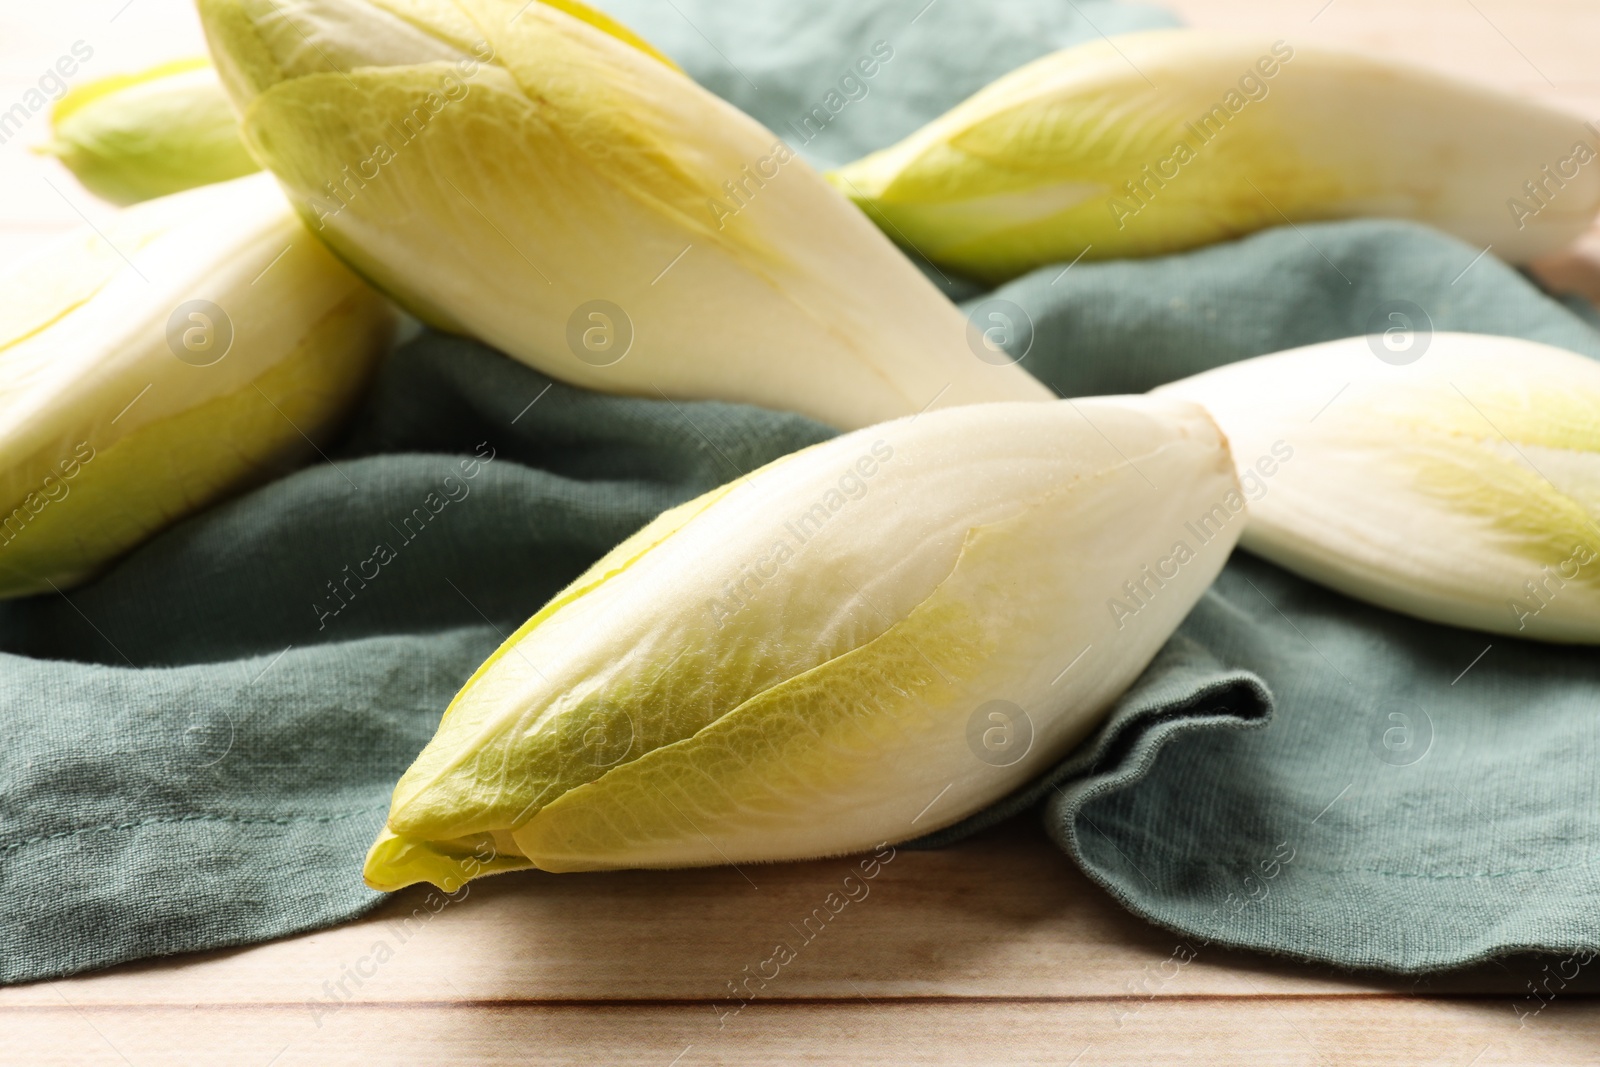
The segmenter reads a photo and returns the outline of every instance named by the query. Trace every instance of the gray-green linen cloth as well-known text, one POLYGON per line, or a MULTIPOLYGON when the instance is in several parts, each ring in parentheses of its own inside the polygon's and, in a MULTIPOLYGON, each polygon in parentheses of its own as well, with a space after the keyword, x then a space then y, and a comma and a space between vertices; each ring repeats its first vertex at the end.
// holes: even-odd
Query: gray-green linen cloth
MULTIPOLYGON (((468 341, 426 334, 396 354, 332 460, 297 471, 171 528, 82 589, 0 606, 0 981, 26 981, 148 956, 257 941, 348 920, 381 899, 360 883, 361 856, 382 821, 391 785, 430 736, 446 703, 484 655, 561 585, 657 511, 832 432, 800 417, 733 405, 606 397, 566 387, 468 341), (394 554, 352 597, 333 592, 382 543, 394 554)), ((1424 624, 1350 601, 1240 553, 1098 735, 1041 785, 942 839, 1042 800, 1050 832, 1088 873, 1134 911, 1199 941, 1402 971, 1445 967, 1516 949, 1579 951, 1600 943, 1600 788, 1600 655, 1424 624)), ((1442 328, 1519 335, 1600 357, 1600 339, 1587 323, 1480 250, 1410 224, 1356 222, 1287 228, 1169 259, 1047 268, 1002 288, 1035 324, 1024 366, 1066 396, 1134 391, 1246 356, 1364 332, 1380 304, 1409 299, 1442 328)), ((1166 21, 1160 12, 1095 3, 830 0, 824 3, 616 0, 608 5, 687 68, 825 164, 889 143, 1028 58, 1082 38, 1166 21), (836 91, 844 105, 809 143, 790 124, 836 91), (869 83, 840 80, 881 40, 894 50, 869 83)))

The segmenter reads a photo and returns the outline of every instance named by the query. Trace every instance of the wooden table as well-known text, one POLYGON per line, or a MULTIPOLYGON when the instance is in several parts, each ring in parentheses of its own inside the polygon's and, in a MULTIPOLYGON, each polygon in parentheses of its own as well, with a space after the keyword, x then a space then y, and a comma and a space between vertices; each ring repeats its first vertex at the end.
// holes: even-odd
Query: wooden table
MULTIPOLYGON (((1083 877, 1027 818, 942 852, 898 852, 862 900, 847 907, 742 1009, 730 993, 846 873, 842 860, 730 870, 590 875, 519 874, 483 881, 451 903, 413 888, 362 922, 258 947, 134 965, 82 978, 0 990, 0 1064, 305 1064, 472 1063, 880 1063, 1384 1065, 1600 1064, 1600 986, 1562 996, 1518 1024, 1537 965, 1518 961, 1414 981, 1351 974, 1213 950, 1178 969, 1169 963, 1177 938, 1129 916, 1083 877)), ((1563 103, 1600 119, 1600 5, 1591 0, 1249 0, 1170 0, 1193 24, 1268 32, 1295 42, 1356 44, 1563 103)), ((34 8, 0 40, 0 97, 13 100, 77 39, 92 43, 94 75, 194 52, 200 44, 191 13, 178 0, 74 0, 34 8)), ((43 134, 43 117, 0 150, 0 255, 7 261, 47 235, 106 213, 61 170, 18 149, 43 134)), ((1600 295, 1600 238, 1544 266, 1547 276, 1600 295)))
POLYGON ((21 1064, 392 1064, 441 1062, 706 1064, 715 1063, 1145 1064, 1396 1065, 1592 1064, 1600 1061, 1600 1005, 1588 996, 1561 997, 1521 1027, 1514 1008, 1537 969, 1523 964, 1419 981, 1353 977, 1246 955, 1204 951, 1182 968, 1169 964, 1177 938, 1134 919, 1086 881, 1030 817, 944 851, 895 853, 860 901, 845 906, 764 989, 752 982, 744 1007, 728 992, 770 956, 775 942, 801 943, 794 929, 849 872, 845 860, 760 867, 556 876, 532 872, 471 883, 455 902, 416 886, 362 922, 254 948, 136 965, 85 978, 0 990, 0 1061, 21 1064))

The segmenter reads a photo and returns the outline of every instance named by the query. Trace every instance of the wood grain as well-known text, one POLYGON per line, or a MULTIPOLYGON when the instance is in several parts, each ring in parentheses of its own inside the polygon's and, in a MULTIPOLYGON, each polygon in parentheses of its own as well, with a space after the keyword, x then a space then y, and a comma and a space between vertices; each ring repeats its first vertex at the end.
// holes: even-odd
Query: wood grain
POLYGON ((1495 1009, 1471 1000, 1350 1003, 1342 999, 1165 1000, 1119 1018, 1117 1005, 1093 1001, 873 1001, 857 998, 852 1002, 771 1002, 722 1026, 704 1004, 435 1004, 351 1009, 316 1026, 306 1016, 244 1007, 80 1010, 65 1005, 5 1018, 8 1063, 86 1067, 144 1064, 276 1067, 458 1063, 489 1064, 639 1064, 674 1067, 709 1064, 970 1064, 980 1062, 1081 1067, 1260 1064, 1275 1067, 1392 1067, 1400 1063, 1475 1066, 1594 1064, 1596 1048, 1593 1008, 1552 1005, 1536 1024, 1509 1034, 1495 1009))
POLYGON ((947 850, 895 852, 860 900, 814 928, 796 929, 851 868, 845 860, 685 871, 571 875, 515 874, 478 882, 452 903, 413 888, 360 922, 263 946, 132 965, 77 979, 0 989, 0 1027, 26 1062, 198 1062, 259 1062, 288 1043, 282 1063, 431 1061, 465 1049, 473 1061, 496 1062, 528 1053, 518 1038, 537 1033, 539 1062, 660 1061, 696 1045, 683 1064, 740 1060, 833 1062, 847 1047, 871 1061, 972 1062, 1003 1053, 1006 1062, 1067 1062, 1088 1043, 1083 1064, 1134 1062, 1151 1046, 1180 1062, 1221 1063, 1227 1056, 1273 1052, 1273 1063, 1380 1063, 1406 1049, 1429 1049, 1436 1062, 1485 1063, 1585 1063, 1580 1050, 1600 1051, 1600 1004, 1593 981, 1539 1010, 1524 988, 1539 966, 1519 962, 1417 981, 1336 971, 1203 947, 1191 962, 1173 963, 1177 938, 1128 915, 1072 866, 1031 818, 1021 818, 947 850), (736 997, 728 987, 755 974, 778 940, 796 947, 796 956, 769 981, 752 979, 736 997), (71 1032, 75 1061, 49 1052, 71 1032))
MULTIPOLYGON (((897 852, 869 883, 867 895, 824 923, 803 924, 855 867, 848 860, 676 871, 551 875, 531 871, 470 883, 454 903, 425 887, 413 887, 361 922, 259 948, 129 968, 72 981, 72 1000, 77 1004, 132 1005, 168 1002, 216 1005, 246 1000, 300 1005, 364 959, 387 955, 375 978, 345 988, 358 1003, 424 1002, 461 995, 477 1001, 728 998, 728 984, 756 972, 780 940, 797 947, 798 956, 762 994, 787 998, 918 997, 1086 997, 1131 988, 1172 954, 1178 938, 1132 918, 1085 878, 1028 817, 946 850, 897 852)), ((1245 978, 1203 951, 1170 986, 1185 995, 1342 994, 1387 988, 1265 963, 1245 978)), ((54 1005, 57 992, 47 985, 0 989, 0 1009, 54 1005)))

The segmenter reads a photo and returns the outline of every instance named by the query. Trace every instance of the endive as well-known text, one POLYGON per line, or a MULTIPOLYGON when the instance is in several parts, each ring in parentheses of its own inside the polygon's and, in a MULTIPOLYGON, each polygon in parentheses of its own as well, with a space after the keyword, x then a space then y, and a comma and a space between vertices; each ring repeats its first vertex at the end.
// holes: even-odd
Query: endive
POLYGON ((59 158, 89 190, 110 201, 127 204, 250 174, 259 169, 241 141, 230 103, 208 60, 201 57, 162 64, 140 73, 110 76, 75 88, 58 102, 52 112, 53 139, 40 149, 59 158))
POLYGON ((1352 338, 1236 363, 1164 387, 1156 392, 1205 404, 1230 438, 1251 499, 1244 547, 1307 577, 1362 599, 1429 620, 1501 634, 1563 642, 1600 641, 1600 363, 1545 344, 1499 337, 1441 332, 1411 363, 1375 359, 1378 339, 1352 338))
POLYGON ((1056 261, 1163 254, 1293 221, 1384 215, 1423 221, 1516 262, 1562 246, 1586 229, 1600 210, 1600 133, 1581 119, 1543 104, 1395 61, 1278 41, 1182 29, 1150 31, 1096 41, 1046 56, 1005 76, 901 142, 838 170, 831 179, 897 236, 937 262, 975 277, 998 281, 1056 261))
POLYGON ((157 529, 275 466, 310 451, 308 440, 324 434, 356 395, 392 330, 389 306, 308 234, 269 177, 260 175, 161 198, 125 210, 108 223, 71 234, 0 282, 7 299, 0 306, 0 597, 48 591, 79 581, 157 529))
POLYGON ((944 827, 1021 785, 1083 736, 1152 657, 1219 571, 1245 519, 1227 444, 1200 408, 1177 400, 1133 397, 959 407, 867 428, 795 454, 664 514, 603 558, 529 620, 469 680, 446 711, 435 737, 396 786, 387 826, 365 864, 368 884, 387 890, 424 879, 448 888, 479 872, 530 867, 553 870, 702 865, 838 854, 944 827))
POLYGON ((1048 399, 1048 392, 1019 367, 975 353, 960 314, 871 224, 769 130, 704 90, 624 28, 570 0, 199 0, 207 35, 251 150, 279 179, 312 228, 357 269, 427 323, 478 338, 554 376, 594 389, 654 396, 720 398, 797 411, 851 429, 932 406, 995 400, 1048 399))

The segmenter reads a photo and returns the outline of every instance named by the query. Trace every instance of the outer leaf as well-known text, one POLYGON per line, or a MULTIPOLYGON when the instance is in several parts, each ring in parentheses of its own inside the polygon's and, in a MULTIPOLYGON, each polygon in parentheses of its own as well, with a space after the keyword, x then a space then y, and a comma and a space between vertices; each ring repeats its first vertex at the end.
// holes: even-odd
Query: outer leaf
POLYGON ((320 436, 342 415, 386 345, 393 319, 386 305, 306 233, 271 181, 265 175, 198 189, 131 208, 99 234, 75 234, 4 282, 10 297, 0 328, 0 596, 46 591, 80 581, 155 530, 306 451, 305 435, 320 436), (169 321, 181 305, 196 299, 211 301, 233 335, 226 353, 204 367, 179 358, 169 340, 169 321))
POLYGON ((657 521, 541 611, 477 672, 448 709, 437 736, 397 786, 388 829, 368 857, 367 880, 382 889, 425 878, 442 884, 481 872, 464 859, 558 870, 793 858, 860 848, 948 825, 1021 783, 1077 741, 1142 668, 1215 575, 1242 524, 1242 506, 1224 442, 1196 409, 1127 398, 1048 405, 986 405, 934 413, 857 432, 787 458, 657 521), (967 743, 973 715, 988 700, 1010 700, 1025 710, 1037 734, 1025 754, 1003 768, 984 761, 967 743), (1203 545, 1183 524, 1216 510, 1216 535, 1203 545), (1176 553, 1177 541, 1189 542, 1163 581, 1140 570, 1176 553), (1131 582, 1146 582, 1144 599, 1129 599, 1131 582), (915 817, 946 786, 935 813, 915 817))
POLYGON ((1052 54, 1006 76, 901 142, 834 172, 833 182, 903 239, 947 267, 996 282, 1083 253, 1090 259, 1161 254, 1235 237, 1282 222, 1385 215, 1425 221, 1516 262, 1562 246, 1586 229, 1600 207, 1600 134, 1579 118, 1531 101, 1387 60, 1296 45, 1188 30, 1158 30, 1098 41, 1052 54), (1531 180, 1545 190, 1537 199, 1524 188, 1531 180))
POLYGON ((380 287, 430 324, 473 335, 553 375, 591 388, 644 395, 711 396, 801 412, 849 428, 935 406, 993 400, 1048 399, 1048 391, 1013 364, 995 366, 973 354, 962 317, 881 235, 771 133, 626 40, 543 3, 519 9, 507 0, 462 0, 405 6, 408 22, 353 0, 304 0, 294 11, 320 13, 321 21, 301 25, 334 65, 293 44, 287 31, 244 0, 213 0, 203 7, 214 48, 244 73, 232 81, 250 148, 279 178, 316 233, 380 287), (467 19, 483 37, 464 54, 459 27, 411 45, 423 12, 441 25, 467 19), (622 337, 616 353, 593 359, 577 343, 593 323, 622 337), (372 9, 375 44, 353 31, 339 35, 332 13, 372 9), (584 307, 597 299, 614 305, 599 321, 585 316, 584 307))
POLYGON ((1551 346, 1507 338, 1445 333, 1433 335, 1420 360, 1395 366, 1377 359, 1366 338, 1352 338, 1233 364, 1157 390, 1204 404, 1227 432, 1243 465, 1251 518, 1243 543, 1250 550, 1341 591, 1421 618, 1515 636, 1566 642, 1600 643, 1600 364, 1551 346), (1248 467, 1259 456, 1271 477, 1248 467))
POLYGON ((117 75, 80 86, 62 98, 52 112, 54 139, 42 149, 58 157, 94 194, 123 205, 245 175, 260 169, 243 146, 228 98, 209 63, 203 57, 164 64, 134 75, 117 75))

